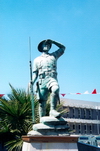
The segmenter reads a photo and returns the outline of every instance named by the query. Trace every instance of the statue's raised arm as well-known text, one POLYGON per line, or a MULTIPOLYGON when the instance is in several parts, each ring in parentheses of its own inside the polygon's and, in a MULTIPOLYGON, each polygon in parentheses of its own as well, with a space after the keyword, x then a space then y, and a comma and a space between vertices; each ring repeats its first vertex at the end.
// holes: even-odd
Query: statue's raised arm
POLYGON ((52 44, 54 44, 60 48, 61 49, 65 50, 65 46, 62 44, 58 42, 52 40, 52 44))
POLYGON ((53 40, 48 39, 48 40, 45 41, 45 44, 54 44, 60 48, 61 49, 65 50, 65 46, 62 44, 53 40))

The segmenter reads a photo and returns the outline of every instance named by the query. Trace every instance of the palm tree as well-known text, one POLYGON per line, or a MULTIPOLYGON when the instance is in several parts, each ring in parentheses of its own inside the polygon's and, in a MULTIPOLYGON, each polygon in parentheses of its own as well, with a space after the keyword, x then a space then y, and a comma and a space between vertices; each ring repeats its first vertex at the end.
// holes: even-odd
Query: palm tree
MULTIPOLYGON (((21 151, 22 147, 22 143, 23 143, 22 139, 22 135, 27 135, 28 132, 32 130, 33 123, 32 121, 32 117, 31 100, 30 102, 31 97, 30 94, 26 93, 26 91, 24 90, 18 89, 14 89, 14 88, 10 83, 11 90, 11 94, 8 94, 8 98, 10 99, 4 98, 4 97, 0 99, 0 141, 4 143, 6 143, 7 150, 10 151, 21 151)), ((35 118, 35 123, 38 123, 39 121, 39 115, 38 110, 39 104, 38 99, 37 101, 35 94, 34 96, 34 100, 35 118)), ((63 103, 59 104, 61 105, 57 105, 57 109, 58 111, 67 112, 67 110, 63 110, 63 103)), ((47 106, 46 111, 47 109, 47 115, 49 114, 50 104, 50 99, 48 96, 47 106)))
MULTIPOLYGON (((10 142, 6 143, 8 150, 8 151, 12 151, 14 150, 19 151, 21 150, 22 142, 22 138, 21 140, 22 135, 26 135, 31 129, 32 131, 32 124, 33 126, 32 119, 32 113, 31 106, 30 95, 28 94, 23 90, 17 89, 17 90, 15 89, 10 85, 12 92, 12 93, 8 95, 8 97, 9 99, 4 98, 0 99, 0 132, 1 140, 2 142, 2 137, 5 133, 6 139, 5 141, 9 141, 10 142), (7 135, 8 133, 9 135, 9 136, 7 135)), ((35 95, 34 98, 35 112, 36 117, 36 121, 37 123, 39 119, 38 116, 38 111, 37 113, 38 105, 38 100, 37 102, 35 95)))

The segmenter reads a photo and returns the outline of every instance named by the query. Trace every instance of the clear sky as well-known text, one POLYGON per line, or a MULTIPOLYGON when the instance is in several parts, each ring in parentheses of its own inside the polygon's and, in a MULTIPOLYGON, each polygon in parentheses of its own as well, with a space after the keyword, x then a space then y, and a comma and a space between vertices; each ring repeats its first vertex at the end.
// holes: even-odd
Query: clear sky
MULTIPOLYGON (((38 0, 0 0, 0 94, 7 94, 11 92, 9 84, 10 83, 16 88, 22 88, 27 89, 28 84, 30 79, 29 68, 29 37, 31 37, 32 60, 42 54, 37 50, 37 46, 39 42, 45 39, 52 39, 58 41, 62 43, 66 46, 66 51, 64 55, 58 60, 58 79, 60 87, 60 93, 66 93, 65 98, 94 101, 100 101, 100 94, 92 94, 74 95, 67 93, 83 93, 88 90, 90 93, 95 89, 100 93, 100 0, 38 0)), ((52 50, 53 51, 57 49, 57 47, 53 47, 52 50)))

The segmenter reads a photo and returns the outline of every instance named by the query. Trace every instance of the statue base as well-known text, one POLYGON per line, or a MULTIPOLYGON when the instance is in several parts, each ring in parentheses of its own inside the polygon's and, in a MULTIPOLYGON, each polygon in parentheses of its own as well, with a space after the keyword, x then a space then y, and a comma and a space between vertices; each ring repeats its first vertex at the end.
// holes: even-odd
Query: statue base
POLYGON ((56 151, 54 150, 60 151, 64 150, 69 151, 78 151, 77 145, 78 137, 76 136, 23 136, 22 138, 24 142, 23 145, 22 151, 41 151, 39 150, 44 151, 44 150, 46 151, 50 150, 51 151, 56 151))
POLYGON ((67 135, 68 137, 69 133, 69 127, 66 120, 63 118, 62 117, 58 118, 46 116, 44 118, 43 116, 40 120, 40 123, 36 124, 33 125, 33 130, 28 133, 28 135, 49 135, 64 136, 62 135, 66 136, 67 135))
POLYGON ((40 120, 40 123, 36 124, 33 125, 33 130, 29 132, 27 136, 23 136, 22 138, 24 143, 23 142, 23 146, 22 151, 45 151, 43 150, 48 151, 48 148, 51 151, 56 151, 54 150, 60 151, 64 150, 69 151, 78 151, 77 146, 78 137, 75 137, 69 136, 69 127, 66 120, 63 118, 62 117, 58 118, 47 116, 46 117, 42 117, 40 120))

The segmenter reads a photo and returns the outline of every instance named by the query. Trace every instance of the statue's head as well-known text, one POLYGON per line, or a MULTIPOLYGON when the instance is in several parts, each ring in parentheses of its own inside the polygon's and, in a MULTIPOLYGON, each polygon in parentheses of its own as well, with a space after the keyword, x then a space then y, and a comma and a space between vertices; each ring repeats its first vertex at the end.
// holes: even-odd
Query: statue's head
POLYGON ((38 50, 41 52, 48 52, 50 49, 52 45, 51 43, 46 40, 44 40, 40 42, 38 46, 38 50))

